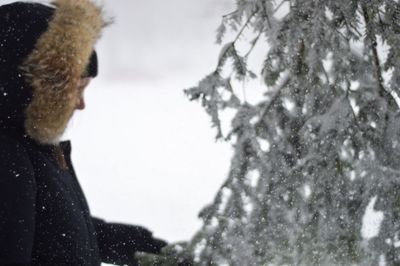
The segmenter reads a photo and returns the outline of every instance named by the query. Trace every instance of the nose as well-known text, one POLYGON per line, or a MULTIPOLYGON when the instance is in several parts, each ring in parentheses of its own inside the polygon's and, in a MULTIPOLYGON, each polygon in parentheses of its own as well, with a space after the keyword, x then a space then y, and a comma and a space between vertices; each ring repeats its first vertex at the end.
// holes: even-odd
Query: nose
POLYGON ((83 94, 85 89, 89 84, 91 80, 91 78, 83 78, 79 81, 77 90, 78 90, 77 100, 76 109, 79 110, 83 110, 85 107, 84 95, 83 94))

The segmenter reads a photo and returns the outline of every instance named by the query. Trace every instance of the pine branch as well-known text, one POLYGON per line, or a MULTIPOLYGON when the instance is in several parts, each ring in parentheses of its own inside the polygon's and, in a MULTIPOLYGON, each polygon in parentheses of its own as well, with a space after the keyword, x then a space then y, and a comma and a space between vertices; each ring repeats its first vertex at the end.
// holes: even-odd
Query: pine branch
POLYGON ((255 39, 252 41, 250 49, 247 51, 244 57, 246 59, 248 58, 251 53, 254 49, 262 34, 264 30, 264 27, 262 27, 259 32, 255 39))
POLYGON ((288 0, 282 0, 277 6, 274 10, 273 13, 276 13, 282 6, 285 2, 288 2, 288 0))
POLYGON ((256 128, 262 125, 264 119, 267 115, 276 102, 280 97, 284 88, 290 83, 291 79, 292 78, 288 75, 287 75, 282 83, 275 91, 275 93, 271 100, 269 102, 265 107, 261 113, 259 121, 255 124, 255 126, 256 128))
POLYGON ((239 39, 241 35, 242 35, 244 30, 248 25, 253 17, 257 12, 257 10, 252 13, 252 14, 248 19, 237 35, 233 41, 227 44, 228 45, 224 47, 224 49, 220 55, 216 68, 214 71, 214 73, 219 73, 219 71, 222 67, 226 59, 229 55, 229 54, 237 54, 235 50, 235 44, 239 39), (233 53, 232 52, 233 49, 233 53))
POLYGON ((360 38, 364 37, 363 36, 357 28, 350 22, 349 22, 347 17, 345 13, 346 12, 342 12, 344 11, 339 7, 339 9, 342 15, 343 15, 345 26, 346 24, 346 28, 349 33, 353 31, 350 30, 350 28, 354 30, 354 31, 358 36, 360 38))
POLYGON ((237 147, 231 163, 233 165, 237 164, 240 166, 231 168, 228 178, 221 186, 218 190, 218 192, 213 201, 213 205, 209 206, 206 211, 207 212, 200 215, 204 220, 206 226, 210 223, 210 218, 218 216, 218 209, 222 203, 223 193, 224 188, 230 189, 234 181, 239 177, 239 179, 245 175, 247 171, 248 167, 248 161, 240 158, 246 158, 248 155, 248 148, 249 143, 248 142, 237 144, 242 147, 237 147))
POLYGON ((361 128, 358 121, 357 115, 355 113, 350 101, 349 95, 350 89, 350 85, 348 81, 347 83, 347 88, 345 96, 346 99, 353 116, 356 127, 361 131, 361 128))
POLYGON ((222 18, 226 18, 235 14, 238 13, 238 10, 234 10, 236 11, 233 11, 229 13, 222 16, 222 18))
MULTIPOLYGON (((236 43, 240 38, 244 31, 248 26, 250 24, 251 20, 259 11, 258 9, 255 9, 252 14, 251 14, 234 39, 231 43, 232 47, 234 47, 236 43)), ((247 58, 251 53, 254 48, 260 37, 264 31, 264 26, 263 26, 256 37, 253 41, 251 46, 249 50, 245 55, 244 58, 247 58)), ((284 3, 288 1, 289 0, 284 0, 273 10, 272 15, 276 13, 284 3)), ((226 17, 234 14, 237 13, 237 10, 223 16, 223 18, 227 18, 226 17)), ((224 58, 229 51, 226 49, 224 53, 221 54, 220 58, 224 58)), ((264 4, 263 7, 263 11, 265 12, 265 16, 269 17, 268 16, 264 4)), ((272 26, 268 18, 268 23, 269 29, 272 29, 272 26)), ((218 70, 221 66, 220 62, 219 61, 216 70, 218 70)))
POLYGON ((383 73, 381 66, 379 57, 377 49, 377 40, 375 34, 370 30, 372 29, 367 27, 371 27, 370 23, 370 19, 367 8, 364 3, 361 7, 363 16, 366 24, 367 30, 367 36, 369 39, 373 57, 375 69, 376 70, 375 75, 377 79, 379 91, 378 92, 380 96, 388 101, 389 106, 394 107, 396 106, 396 102, 392 95, 386 90, 383 84, 384 80, 383 81, 382 71, 383 73))
POLYGON ((248 18, 247 20, 240 30, 232 43, 234 44, 235 43, 239 40, 240 36, 242 35, 244 31, 248 26, 251 20, 255 15, 258 11, 257 8, 248 18))
POLYGON ((262 3, 263 12, 268 25, 268 28, 271 29, 272 27, 272 25, 266 9, 265 6, 265 2, 263 5, 262 3))
POLYGON ((356 32, 359 38, 363 37, 363 36, 355 26, 351 23, 346 21, 346 26, 351 28, 355 31, 353 32, 356 32))

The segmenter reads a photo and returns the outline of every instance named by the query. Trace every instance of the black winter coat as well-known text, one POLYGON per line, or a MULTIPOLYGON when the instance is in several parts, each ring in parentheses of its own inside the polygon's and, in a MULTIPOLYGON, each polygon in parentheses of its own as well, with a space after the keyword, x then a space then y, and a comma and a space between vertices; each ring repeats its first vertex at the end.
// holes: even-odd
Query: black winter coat
POLYGON ((157 252, 163 244, 159 241, 153 239, 149 231, 141 227, 119 224, 107 223, 99 219, 91 217, 87 203, 72 166, 70 158, 71 147, 69 142, 62 142, 60 146, 64 153, 68 168, 61 167, 55 155, 57 146, 51 145, 40 145, 25 135, 19 134, 17 130, 7 129, 0 129, 0 265, 77 265, 81 266, 99 265, 100 261, 118 264, 125 264, 134 263, 134 251, 157 252))
POLYGON ((0 265, 83 266, 99 265, 101 261, 118 264, 133 264, 135 251, 157 253, 166 243, 160 240, 154 239, 149 231, 141 227, 108 223, 92 217, 70 160, 70 144, 66 142, 55 145, 48 143, 57 143, 76 107, 79 80, 83 77, 94 76, 97 72, 89 70, 97 67, 97 62, 93 48, 105 23, 101 9, 89 1, 55 0, 56 4, 51 6, 34 3, 19 2, 0 6, 0 265))

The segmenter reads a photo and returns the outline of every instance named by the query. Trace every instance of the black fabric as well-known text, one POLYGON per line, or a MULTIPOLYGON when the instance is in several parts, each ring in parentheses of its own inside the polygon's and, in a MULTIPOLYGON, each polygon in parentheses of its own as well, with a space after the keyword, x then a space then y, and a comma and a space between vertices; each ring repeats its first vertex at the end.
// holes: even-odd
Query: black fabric
MULTIPOLYGON (((19 72, 18 68, 24 60, 33 50, 37 40, 48 29, 48 24, 51 20, 54 14, 55 8, 37 3, 19 2, 9 4, 0 6, 0 74, 15 74, 19 72)), ((98 65, 96 52, 93 51, 86 70, 84 74, 87 77, 96 77, 98 73, 98 65)))
POLYGON ((0 59, 1 73, 16 73, 17 68, 22 62, 32 51, 38 38, 45 32, 54 13, 54 8, 36 3, 17 2, 15 3, 0 6, 0 59))
POLYGON ((25 81, 21 71, 19 67, 23 61, 30 53, 34 48, 36 41, 47 28, 48 22, 53 15, 54 9, 40 4, 19 2, 0 6, 0 103, 0 124, 6 124, 20 127, 23 126, 24 116, 24 111, 31 98, 32 89, 25 81))
POLYGON ((0 169, 0 209, 2 220, 0 224, 0 265, 6 265, 10 263, 30 263, 30 265, 100 265, 100 256, 95 231, 86 201, 75 176, 72 171, 65 170, 60 167, 54 155, 54 147, 39 145, 30 139, 13 134, 10 134, 10 130, 2 129, 0 133, 0 156, 1 160, 0 169))
POLYGON ((134 265, 135 261, 134 256, 135 251, 159 253, 162 247, 166 245, 164 241, 152 238, 152 233, 143 227, 113 223, 108 223, 100 219, 91 217, 85 197, 75 175, 70 158, 70 142, 61 143, 68 166, 67 170, 60 167, 54 155, 55 146, 38 144, 14 130, 8 129, 0 129, 0 218, 0 265, 80 265, 100 265, 100 261, 117 264, 127 264, 134 265))

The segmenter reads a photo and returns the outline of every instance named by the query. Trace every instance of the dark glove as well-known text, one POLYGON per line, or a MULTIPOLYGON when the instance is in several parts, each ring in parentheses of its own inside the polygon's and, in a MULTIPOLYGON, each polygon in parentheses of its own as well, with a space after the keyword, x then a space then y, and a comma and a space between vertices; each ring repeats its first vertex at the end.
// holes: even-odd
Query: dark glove
MULTIPOLYGON (((136 225, 130 233, 134 233, 135 238, 134 243, 135 248, 131 252, 132 256, 130 256, 128 266, 140 266, 136 257, 137 252, 149 253, 154 254, 161 254, 163 247, 167 246, 167 242, 163 240, 157 238, 153 238, 152 232, 144 228, 136 225)), ((181 265, 184 266, 186 265, 181 265)))
POLYGON ((139 226, 133 226, 135 227, 131 227, 131 239, 133 240, 135 248, 135 251, 143 252, 148 253, 158 254, 160 253, 162 248, 167 245, 167 242, 163 240, 157 238, 153 238, 153 236, 152 232, 143 227, 139 226))
POLYGON ((165 241, 157 238, 153 238, 152 236, 146 240, 145 245, 141 251, 143 252, 156 254, 160 254, 163 247, 167 246, 168 243, 165 241))
POLYGON ((152 237, 152 232, 143 227, 117 223, 107 223, 100 219, 92 218, 96 231, 96 235, 100 251, 101 258, 103 262, 120 265, 130 263, 130 265, 135 265, 135 252, 155 253, 159 253, 163 247, 167 244, 165 241, 158 239, 152 237))
MULTIPOLYGON (((133 253, 133 258, 130 259, 130 264, 129 262, 128 266, 139 266, 142 264, 139 264, 135 254, 138 254, 135 252, 142 252, 146 253, 157 254, 157 255, 162 253, 162 248, 166 246, 167 246, 167 242, 163 240, 157 238, 153 238, 151 232, 146 229, 142 228, 140 228, 146 230, 141 232, 141 241, 140 239, 141 244, 136 246, 135 250, 133 253)), ((186 265, 181 265, 184 266, 186 265)))

